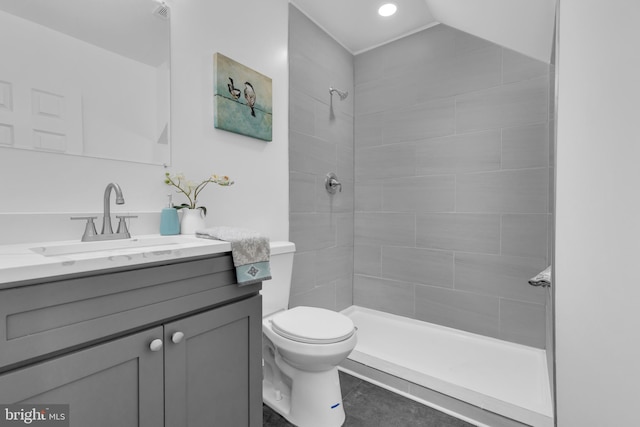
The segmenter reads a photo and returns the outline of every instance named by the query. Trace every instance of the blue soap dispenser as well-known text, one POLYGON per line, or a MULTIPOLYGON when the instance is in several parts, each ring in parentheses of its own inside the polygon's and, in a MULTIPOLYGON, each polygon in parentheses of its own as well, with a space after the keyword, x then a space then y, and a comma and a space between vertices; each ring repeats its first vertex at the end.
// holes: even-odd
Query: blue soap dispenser
POLYGON ((168 195, 168 202, 167 207, 163 208, 161 213, 160 224, 160 235, 175 235, 180 234, 180 225, 177 210, 173 207, 171 199, 171 195, 168 195))

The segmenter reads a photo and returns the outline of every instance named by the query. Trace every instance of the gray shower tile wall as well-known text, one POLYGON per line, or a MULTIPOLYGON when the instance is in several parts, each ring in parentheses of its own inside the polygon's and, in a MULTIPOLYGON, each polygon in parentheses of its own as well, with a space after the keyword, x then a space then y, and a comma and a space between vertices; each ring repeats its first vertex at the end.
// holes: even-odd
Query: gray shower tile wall
POLYGON ((353 292, 354 176, 354 143, 353 139, 354 77, 353 56, 319 28, 291 4, 289 11, 290 114, 289 155, 290 177, 290 240, 296 244, 290 301, 290 306, 305 305, 340 310, 352 304, 353 292), (342 183, 342 191, 331 196, 324 188, 325 174, 335 172, 342 183), (337 95, 330 97, 329 87, 349 91, 349 97, 342 102, 337 95))
POLYGON ((369 149, 357 151, 357 158, 355 164, 355 175, 358 181, 375 181, 406 176, 408 170, 415 171, 415 155, 416 147, 415 143, 405 143, 373 147, 369 149))
POLYGON ((538 305, 525 302, 506 299, 500 299, 500 315, 502 320, 501 325, 501 334, 504 339, 513 341, 524 340, 536 340, 538 332, 531 328, 529 325, 534 324, 544 324, 546 313, 540 310, 538 305))
POLYGON ((495 336, 500 333, 499 300, 488 296, 450 289, 421 285, 415 285, 416 300, 415 317, 420 320, 464 330, 482 335, 495 336))
POLYGON ((456 132, 460 133, 497 128, 505 128, 534 123, 545 122, 548 118, 548 86, 549 82, 547 77, 541 77, 535 79, 506 84, 482 90, 462 94, 456 97, 456 132))
POLYGON ((416 147, 416 175, 431 175, 441 173, 447 174, 453 171, 457 173, 468 172, 493 171, 501 169, 501 132, 497 129, 492 130, 421 140, 416 147))
POLYGON ((551 166, 548 140, 549 136, 549 124, 547 123, 504 129, 502 133, 502 168, 509 169, 532 168, 551 166))
POLYGON ((538 77, 545 77, 549 75, 549 65, 534 59, 525 56, 505 48, 503 51, 503 83, 517 82, 538 77))
POLYGON ((492 254, 500 254, 501 232, 501 218, 499 214, 457 213, 416 213, 416 247, 431 248, 448 251, 473 252, 492 254))
POLYGON ((453 287, 453 270, 454 256, 450 252, 427 249, 405 247, 383 246, 381 255, 381 276, 390 279, 415 283, 417 278, 423 279, 426 284, 444 287, 453 287))
POLYGON ((355 216, 354 239, 356 244, 380 246, 385 245, 415 247, 415 215, 411 213, 383 212, 356 212, 355 216))
POLYGON ((461 212, 491 212, 514 213, 545 213, 548 209, 549 176, 546 168, 508 170, 483 173, 459 174, 456 178, 456 209, 461 212))
POLYGON ((501 233, 502 253, 506 255, 544 259, 547 257, 548 246, 549 214, 502 214, 501 233))
POLYGON ((353 297, 358 305, 402 316, 410 317, 414 317, 415 310, 414 305, 415 285, 412 283, 393 280, 387 280, 382 278, 363 275, 356 275, 354 278, 354 284, 353 297))
MULTIPOLYGON (((453 207, 455 202, 452 191, 455 187, 455 182, 452 176, 436 175, 434 176, 417 176, 403 177, 385 180, 382 184, 382 208, 384 211, 421 212, 438 212, 453 207)), ((406 174, 408 169, 404 169, 406 174)))
POLYGON ((528 284, 526 280, 545 268, 546 261, 537 258, 515 257, 503 255, 493 255, 457 252, 455 256, 455 288, 471 292, 489 295, 498 298, 504 298, 541 304, 540 310, 544 310, 544 292, 528 284))
POLYGON ((547 65, 465 33, 440 25, 362 54, 354 58, 292 5, 290 11, 290 239, 296 243, 291 303, 342 309, 351 303, 538 347, 545 347, 545 291, 530 287, 525 281, 546 266, 550 259, 553 191, 552 114, 549 107, 550 73, 547 65), (343 192, 331 197, 323 188, 324 174, 335 170, 343 184, 343 192), (328 96, 329 85, 352 93, 344 102, 328 96))
POLYGON ((545 348, 546 292, 530 286, 526 281, 549 264, 550 173, 549 66, 458 30, 440 25, 355 56, 355 147, 354 304, 537 347, 545 348))

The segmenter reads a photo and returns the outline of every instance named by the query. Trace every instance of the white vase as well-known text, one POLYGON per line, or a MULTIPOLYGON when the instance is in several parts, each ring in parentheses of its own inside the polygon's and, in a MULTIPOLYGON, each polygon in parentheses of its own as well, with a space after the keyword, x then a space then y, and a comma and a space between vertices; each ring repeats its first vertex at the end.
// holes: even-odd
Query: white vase
POLYGON ((194 234, 198 230, 206 228, 203 209, 196 208, 198 209, 182 209, 182 216, 180 226, 180 234, 194 234))

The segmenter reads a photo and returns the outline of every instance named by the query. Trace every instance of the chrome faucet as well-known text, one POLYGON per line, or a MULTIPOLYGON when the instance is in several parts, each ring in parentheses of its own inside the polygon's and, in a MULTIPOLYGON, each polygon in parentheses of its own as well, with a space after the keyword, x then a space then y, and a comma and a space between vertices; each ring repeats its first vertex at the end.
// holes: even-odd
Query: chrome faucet
POLYGON ((331 194, 335 194, 338 189, 341 193, 342 191, 342 184, 339 180, 338 182, 337 176, 335 173, 331 172, 326 175, 325 180, 325 187, 328 193, 331 194))
POLYGON ((111 190, 113 189, 116 194, 116 204, 121 205, 125 203, 122 193, 121 187, 116 183, 109 183, 105 189, 103 201, 104 201, 103 224, 101 233, 102 235, 109 234, 113 234, 112 224, 111 221, 110 200, 111 190))
POLYGON ((87 221, 84 233, 81 240, 84 241, 96 241, 122 239, 130 238, 131 236, 127 228, 126 221, 127 218, 135 218, 138 216, 124 215, 115 215, 119 220, 118 228, 116 233, 113 232, 110 207, 110 200, 112 189, 116 194, 116 204, 121 205, 125 203, 121 188, 117 183, 109 183, 105 190, 103 200, 104 204, 103 223, 101 234, 97 233, 93 220, 98 217, 93 216, 71 217, 72 220, 85 220, 87 221))

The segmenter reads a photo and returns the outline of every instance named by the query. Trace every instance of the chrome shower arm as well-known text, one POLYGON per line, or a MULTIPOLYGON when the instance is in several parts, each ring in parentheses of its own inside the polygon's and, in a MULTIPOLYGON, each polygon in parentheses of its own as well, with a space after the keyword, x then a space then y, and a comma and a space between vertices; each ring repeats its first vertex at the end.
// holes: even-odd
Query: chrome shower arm
POLYGON ((331 87, 329 88, 329 92, 332 96, 333 93, 337 93, 339 96, 341 101, 347 98, 348 96, 348 91, 341 91, 341 90, 331 87))

